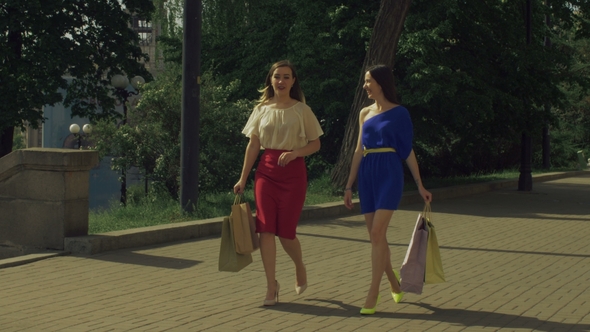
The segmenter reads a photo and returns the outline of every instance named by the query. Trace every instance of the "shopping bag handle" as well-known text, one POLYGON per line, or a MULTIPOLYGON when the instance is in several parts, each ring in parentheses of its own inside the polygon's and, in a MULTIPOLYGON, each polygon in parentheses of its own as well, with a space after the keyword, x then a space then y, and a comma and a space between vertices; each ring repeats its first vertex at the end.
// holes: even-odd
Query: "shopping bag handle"
POLYGON ((430 221, 431 217, 431 207, 429 202, 425 202, 424 208, 422 214, 423 217, 427 219, 426 220, 430 221))
POLYGON ((238 205, 244 202, 243 194, 236 194, 235 197, 233 205, 238 205))

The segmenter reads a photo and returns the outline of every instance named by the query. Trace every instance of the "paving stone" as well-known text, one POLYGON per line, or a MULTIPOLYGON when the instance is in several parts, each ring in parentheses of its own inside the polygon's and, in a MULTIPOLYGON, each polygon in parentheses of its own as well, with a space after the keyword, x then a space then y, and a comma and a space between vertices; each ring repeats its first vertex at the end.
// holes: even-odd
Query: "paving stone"
MULTIPOLYGON (((571 177, 534 183, 533 192, 524 193, 508 188, 437 201, 434 194, 432 221, 436 226, 447 282, 425 286, 422 295, 406 294, 402 303, 396 304, 391 298, 385 276, 381 286, 381 301, 374 316, 365 317, 358 315, 370 283, 370 245, 363 216, 358 215, 304 221, 298 229, 308 273, 309 287, 303 295, 297 296, 294 291, 294 266, 277 242, 277 279, 281 284, 280 303, 272 308, 261 306, 265 291, 264 272, 258 252, 254 253, 254 262, 239 273, 217 272, 219 237, 215 236, 171 243, 106 252, 90 256, 58 256, 0 269, 0 331, 20 331, 552 331, 590 331, 590 202, 590 172, 571 177)), ((387 233, 393 266, 398 268, 403 260, 421 204, 402 205, 394 214, 387 233)))

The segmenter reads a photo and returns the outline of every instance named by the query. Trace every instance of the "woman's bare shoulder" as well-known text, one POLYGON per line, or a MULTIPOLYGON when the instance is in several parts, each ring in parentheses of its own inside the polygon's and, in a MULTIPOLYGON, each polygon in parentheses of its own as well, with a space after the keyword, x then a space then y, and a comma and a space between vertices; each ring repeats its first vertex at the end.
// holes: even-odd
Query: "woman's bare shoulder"
POLYGON ((373 104, 368 106, 367 106, 361 109, 359 116, 359 119, 362 121, 371 111, 375 110, 375 104, 373 104))
POLYGON ((361 109, 361 114, 362 112, 367 113, 371 111, 376 110, 376 104, 374 103, 361 109))

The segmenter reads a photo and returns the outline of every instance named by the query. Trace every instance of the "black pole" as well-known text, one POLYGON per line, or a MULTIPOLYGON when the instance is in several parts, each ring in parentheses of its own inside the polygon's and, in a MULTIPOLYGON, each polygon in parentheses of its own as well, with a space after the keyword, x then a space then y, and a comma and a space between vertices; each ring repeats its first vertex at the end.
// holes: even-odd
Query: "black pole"
MULTIPOLYGON (((550 160, 550 136, 549 127, 546 123, 542 130, 542 160, 544 169, 550 169, 551 165, 550 160)), ((551 42, 549 36, 546 36, 544 42, 544 46, 548 48, 551 46, 551 42)), ((550 17, 548 13, 545 18, 545 22, 548 27, 551 25, 550 17)), ((546 113, 550 113, 552 107, 548 104, 545 104, 545 109, 546 113)), ((545 0, 545 5, 550 8, 550 4, 549 0, 545 0)))
MULTIPOLYGON (((551 167, 550 156, 550 136, 549 127, 550 126, 546 125, 542 128, 542 156, 543 168, 546 169, 550 169, 551 167)), ((550 107, 547 103, 545 106, 546 108, 546 112, 550 112, 550 107)))
MULTIPOLYGON (((126 191, 127 193, 126 184, 126 162, 121 171, 121 190, 120 188, 121 194, 120 201, 124 207, 125 205, 126 207, 126 197, 127 199, 126 191)), ((122 126, 125 126, 127 121, 127 105, 126 107, 127 100, 129 96, 128 95, 124 89, 121 89, 121 93, 123 100, 123 113, 122 126)), ((125 158, 125 154, 121 157, 125 158)))
POLYGON ((531 27, 532 21, 531 15, 532 17, 532 10, 531 5, 532 7, 532 1, 530 0, 526 0, 525 16, 526 34, 526 45, 530 45, 532 38, 532 31, 531 27))
MULTIPOLYGON (((518 191, 532 191, 532 176, 531 172, 532 154, 532 150, 531 137, 527 133, 528 128, 522 133, 521 144, 521 160, 520 173, 518 185, 518 191)), ((526 34, 526 46, 530 45, 532 37, 531 25, 532 21, 531 17, 532 13, 531 6, 531 0, 526 0, 525 16, 526 34)), ((525 103, 525 107, 530 107, 530 103, 528 102, 528 98, 526 98, 527 102, 525 103)))
POLYGON ((530 136, 523 132, 521 140, 521 163, 519 180, 518 185, 518 191, 531 191, 532 189, 531 161, 532 157, 531 148, 531 143, 532 141, 530 136))
POLYGON ((183 60, 183 81, 181 139, 181 190, 180 197, 181 209, 186 212, 193 212, 198 201, 199 139, 200 85, 200 62, 201 44, 202 0, 185 0, 184 15, 183 60))

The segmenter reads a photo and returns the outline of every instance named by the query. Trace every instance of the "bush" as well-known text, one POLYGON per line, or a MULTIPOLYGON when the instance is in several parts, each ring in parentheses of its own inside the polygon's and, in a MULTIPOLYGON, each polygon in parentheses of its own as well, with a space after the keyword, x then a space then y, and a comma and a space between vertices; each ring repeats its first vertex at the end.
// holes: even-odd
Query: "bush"
MULTIPOLYGON (((178 199, 180 184, 180 162, 181 102, 182 85, 179 67, 171 65, 156 80, 143 86, 141 98, 136 108, 129 107, 127 125, 118 127, 116 123, 104 121, 97 123, 94 136, 97 149, 103 157, 108 155, 113 156, 112 169, 119 170, 137 166, 148 180, 155 191, 165 190, 172 199, 178 199)), ((241 133, 253 106, 253 102, 242 100, 231 102, 226 99, 239 85, 238 80, 225 87, 219 86, 211 74, 205 73, 202 78, 200 118, 200 128, 194 128, 199 134, 199 154, 200 158, 199 175, 199 191, 204 194, 230 190, 239 178, 247 139, 241 133)))
POLYGON ((199 137, 200 145, 199 191, 209 193, 226 192, 232 190, 234 185, 239 179, 241 172, 245 150, 248 140, 241 132, 255 104, 255 101, 239 100, 234 102, 227 99, 240 85, 239 81, 234 81, 225 87, 218 86, 210 73, 203 76, 203 83, 201 91, 201 121, 199 137))
POLYGON ((26 144, 24 134, 25 133, 21 132, 20 128, 15 128, 13 138, 13 144, 12 151, 13 151, 26 148, 26 144))

